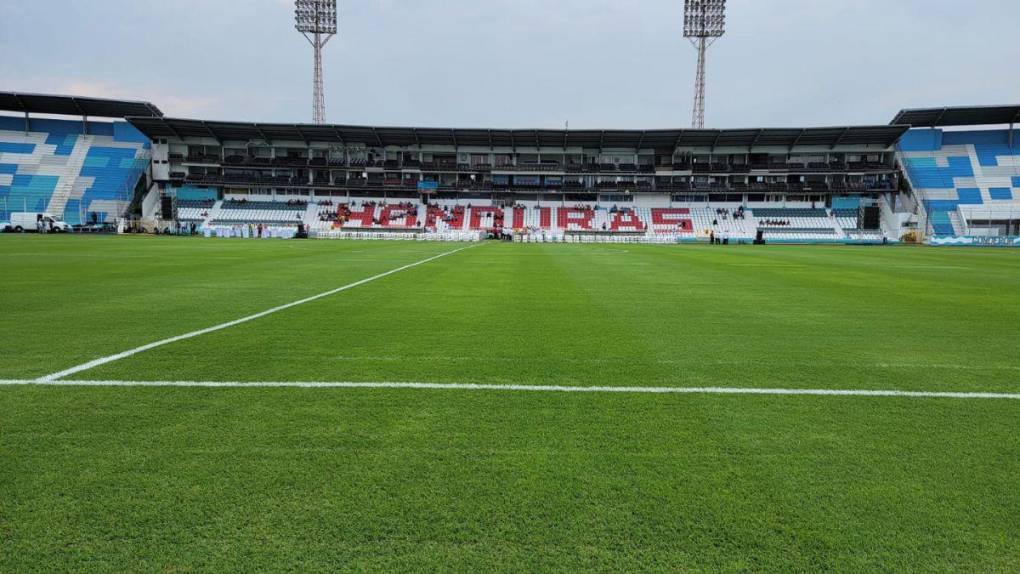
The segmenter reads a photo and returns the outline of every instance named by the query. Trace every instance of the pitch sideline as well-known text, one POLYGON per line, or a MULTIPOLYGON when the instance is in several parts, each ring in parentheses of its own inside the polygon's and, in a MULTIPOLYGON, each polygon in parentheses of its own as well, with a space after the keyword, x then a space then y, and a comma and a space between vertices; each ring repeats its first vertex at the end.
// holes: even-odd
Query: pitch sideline
POLYGON ((451 391, 491 391, 514 392, 636 394, 684 394, 796 396, 954 399, 1020 400, 1020 393, 978 392, 903 391, 899 390, 746 388, 708 387, 635 387, 484 384, 433 383, 415 382, 254 382, 224 381, 122 381, 118 380, 92 381, 58 380, 45 377, 33 380, 0 380, 1 386, 124 387, 232 388, 363 389, 397 389, 451 391))
POLYGON ((278 312, 321 299, 371 282, 480 245, 480 242, 471 245, 449 251, 372 276, 337 288, 224 323, 146 344, 123 352, 93 360, 40 378, 38 382, 53 382, 71 375, 131 356, 158 347, 225 329, 258 319, 278 312))

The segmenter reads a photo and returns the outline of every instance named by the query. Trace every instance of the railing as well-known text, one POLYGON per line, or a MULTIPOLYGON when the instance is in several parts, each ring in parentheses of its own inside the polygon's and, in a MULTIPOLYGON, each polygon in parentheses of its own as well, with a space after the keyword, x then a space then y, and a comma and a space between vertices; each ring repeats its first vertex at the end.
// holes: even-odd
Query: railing
POLYGON ((959 205, 955 211, 961 227, 960 231, 960 235, 969 235, 969 224, 967 220, 966 216, 959 205))
POLYGON ((602 173, 651 174, 660 171, 686 172, 712 174, 748 173, 752 171, 769 171, 787 173, 882 173, 895 171, 896 166, 880 163, 841 163, 837 162, 800 164, 796 163, 753 164, 745 163, 675 163, 671 165, 640 164, 576 163, 513 163, 478 164, 387 160, 371 160, 291 157, 279 157, 275 158, 231 155, 223 157, 201 154, 186 156, 179 154, 170 154, 171 163, 217 165, 229 168, 271 168, 358 169, 405 170, 431 172, 488 172, 492 171, 515 172, 602 173))
POLYGON ((929 229, 930 223, 930 215, 929 210, 923 199, 922 194, 915 185, 908 169, 906 165, 897 157, 897 166, 899 170, 904 176, 911 195, 915 203, 916 213, 918 218, 917 231, 919 235, 916 240, 923 243, 931 233, 929 229))
POLYGON ((959 209, 961 219, 966 225, 964 235, 981 236, 997 236, 1002 235, 1001 230, 1002 225, 1005 225, 1005 235, 1010 236, 1018 235, 1017 229, 1020 224, 1020 206, 1012 205, 998 208, 991 207, 984 209, 977 208, 959 209), (1002 223, 995 225, 991 224, 992 221, 1002 223))
POLYGON ((899 239, 902 234, 902 227, 899 218, 891 206, 886 194, 882 194, 879 198, 878 202, 881 214, 880 223, 881 229, 889 236, 895 239, 899 239))
MULTIPOLYGON (((656 182, 645 181, 600 182, 549 181, 529 184, 494 181, 439 182, 438 191, 452 192, 457 191, 543 192, 554 193, 564 192, 593 193, 608 190, 620 190, 649 193, 697 192, 708 193, 855 193, 895 191, 888 185, 877 185, 812 182, 799 183, 687 182, 656 182)), ((373 179, 355 178, 330 182, 323 180, 310 181, 286 176, 258 177, 239 174, 190 174, 184 180, 189 183, 213 185, 227 185, 311 189, 360 189, 365 188, 412 191, 419 191, 418 181, 398 181, 394 179, 373 179)))
MULTIPOLYGON (((123 199, 121 200, 125 203, 124 212, 116 215, 119 217, 127 216, 131 206, 140 178, 144 177, 151 161, 151 150, 143 149, 134 160, 133 168, 126 176, 117 195, 123 199)), ((85 222, 85 213, 82 213, 82 222, 85 222)), ((147 194, 152 189, 145 189, 147 194)), ((85 210, 86 206, 82 205, 81 209, 85 210)))

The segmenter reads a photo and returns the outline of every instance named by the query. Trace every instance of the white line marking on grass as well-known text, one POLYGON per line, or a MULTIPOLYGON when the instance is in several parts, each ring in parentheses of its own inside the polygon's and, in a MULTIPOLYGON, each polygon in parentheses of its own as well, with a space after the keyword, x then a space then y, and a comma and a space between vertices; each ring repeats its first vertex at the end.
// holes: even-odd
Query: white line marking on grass
POLYGON ((759 268, 782 269, 798 268, 799 269, 808 269, 808 265, 794 264, 783 264, 761 263, 722 263, 732 267, 746 267, 759 268))
MULTIPOLYGON (((559 357, 547 359, 532 357, 493 356, 479 355, 468 356, 448 355, 339 355, 329 358, 334 361, 349 361, 401 362, 416 361, 477 362, 525 363, 538 361, 562 363, 597 364, 620 364, 631 360, 626 357, 559 357)), ((973 365, 951 364, 909 363, 870 363, 848 362, 827 363, 811 362, 783 362, 784 367, 846 368, 850 367, 892 369, 934 369, 976 371, 1020 371, 1020 365, 973 365)), ((698 364, 740 367, 752 364, 752 362, 737 362, 730 360, 700 360, 698 364)), ((691 361, 687 359, 647 359, 646 363, 666 365, 688 365, 691 361)))
POLYGON ((50 382, 149 350, 172 343, 196 337, 221 330, 248 322, 288 309, 324 298, 427 263, 438 259, 480 245, 476 243, 469 246, 452 250, 397 268, 321 293, 238 319, 210 327, 150 343, 127 351, 104 357, 42 377, 40 382, 50 382))
POLYGON ((642 394, 703 394, 726 395, 776 395, 846 397, 869 397, 1020 400, 1020 393, 980 392, 955 392, 843 389, 732 388, 720 387, 636 387, 485 384, 370 382, 249 382, 227 381, 89 381, 57 380, 43 377, 35 380, 0 380, 0 386, 35 385, 46 386, 91 387, 175 387, 198 388, 289 388, 389 389, 483 391, 566 393, 642 394))
MULTIPOLYGON (((1012 365, 974 365, 952 364, 922 364, 900 363, 877 363, 872 366, 882 368, 893 369, 916 369, 920 368, 970 371, 971 370, 982 370, 986 371, 1001 370, 1008 370, 1015 371, 1020 370, 1020 366, 1012 365)), ((865 364, 865 367, 870 366, 865 364)))
POLYGON ((898 264, 900 265, 895 265, 884 267, 886 269, 931 269, 944 270, 948 269, 959 270, 970 270, 974 269, 973 267, 961 266, 939 265, 920 265, 898 264))

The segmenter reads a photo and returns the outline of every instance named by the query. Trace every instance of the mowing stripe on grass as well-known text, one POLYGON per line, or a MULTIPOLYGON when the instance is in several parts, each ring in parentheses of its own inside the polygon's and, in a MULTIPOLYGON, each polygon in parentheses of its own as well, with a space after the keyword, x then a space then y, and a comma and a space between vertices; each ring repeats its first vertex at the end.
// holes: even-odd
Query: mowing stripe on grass
POLYGON ((119 353, 101 358, 42 377, 39 381, 53 381, 149 350, 172 343, 196 337, 221 330, 248 322, 288 309, 324 298, 421 265, 438 259, 480 245, 476 243, 469 246, 452 250, 409 264, 321 293, 241 318, 210 327, 154 342, 119 353))
POLYGON ((633 387, 484 384, 372 382, 249 382, 227 381, 80 381, 43 378, 34 380, 0 380, 0 386, 25 385, 95 387, 180 387, 203 388, 284 388, 313 389, 317 388, 362 389, 392 389, 523 392, 570 393, 659 394, 775 395, 823 396, 830 397, 876 397, 1020 400, 1020 393, 911 391, 890 390, 841 389, 730 388, 722 387, 633 387))

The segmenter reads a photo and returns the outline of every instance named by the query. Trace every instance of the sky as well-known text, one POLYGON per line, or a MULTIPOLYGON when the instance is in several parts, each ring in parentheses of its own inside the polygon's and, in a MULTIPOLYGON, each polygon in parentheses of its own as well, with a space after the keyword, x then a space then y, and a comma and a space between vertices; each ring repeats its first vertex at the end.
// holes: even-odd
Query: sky
MULTIPOLYGON (((683 0, 340 0, 340 34, 327 45, 324 58, 327 120, 333 123, 405 126, 520 128, 624 129, 689 127, 697 53, 682 35, 683 0)), ((1011 0, 729 0, 726 35, 709 49, 706 128, 833 126, 888 123, 900 108, 1020 103, 1020 1, 1011 0)), ((293 26, 292 0, 0 0, 0 91, 43 92, 152 101, 170 117, 271 122, 311 121, 312 50, 293 26)))

